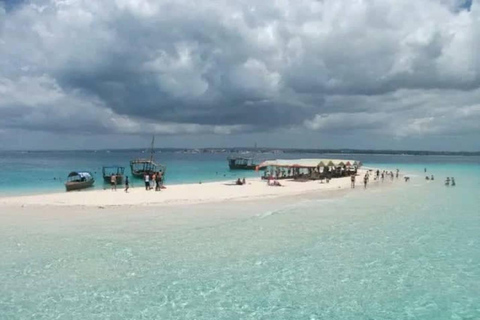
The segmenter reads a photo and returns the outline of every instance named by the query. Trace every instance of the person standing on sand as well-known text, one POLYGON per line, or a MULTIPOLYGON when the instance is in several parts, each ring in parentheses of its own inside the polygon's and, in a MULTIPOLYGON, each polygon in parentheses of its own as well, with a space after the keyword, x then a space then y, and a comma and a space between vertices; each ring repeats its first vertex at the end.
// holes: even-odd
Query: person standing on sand
POLYGON ((356 177, 353 173, 351 176, 351 188, 355 188, 355 179, 356 177))
POLYGON ((125 192, 129 193, 128 192, 129 186, 129 179, 127 175, 125 178, 125 192))
POLYGON ((145 189, 148 191, 150 187, 150 181, 149 177, 150 178, 148 174, 145 174, 144 178, 145 184, 145 189))
POLYGON ((364 179, 364 189, 368 188, 367 187, 368 181, 368 174, 365 174, 364 179))
POLYGON ((160 172, 157 172, 156 177, 156 186, 155 191, 161 191, 161 181, 162 177, 160 172))
POLYGON ((111 188, 112 192, 114 189, 116 192, 116 184, 117 186, 116 180, 116 176, 113 174, 112 173, 110 180, 111 184, 111 188))

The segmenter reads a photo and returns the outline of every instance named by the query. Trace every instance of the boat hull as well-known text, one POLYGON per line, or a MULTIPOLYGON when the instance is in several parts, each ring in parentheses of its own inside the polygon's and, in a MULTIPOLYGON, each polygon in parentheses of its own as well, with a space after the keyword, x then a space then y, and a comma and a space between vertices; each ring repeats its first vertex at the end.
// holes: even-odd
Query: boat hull
POLYGON ((94 183, 94 179, 89 181, 73 182, 69 182, 65 183, 66 191, 69 191, 80 190, 92 187, 94 183))
POLYGON ((254 170, 256 169, 256 165, 235 165, 229 164, 230 171, 231 170, 254 170))
POLYGON ((147 174, 150 176, 157 172, 155 171, 132 171, 132 176, 134 176, 136 178, 141 178, 143 179, 146 173, 147 174))

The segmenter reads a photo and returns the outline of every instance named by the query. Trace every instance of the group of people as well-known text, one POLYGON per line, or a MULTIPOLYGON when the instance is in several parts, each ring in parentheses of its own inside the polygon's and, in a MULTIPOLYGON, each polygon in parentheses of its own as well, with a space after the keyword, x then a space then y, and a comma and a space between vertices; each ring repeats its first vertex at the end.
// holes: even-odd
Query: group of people
POLYGON ((454 186, 456 185, 455 180, 455 178, 453 177, 447 177, 445 183, 446 186, 454 186))
POLYGON ((245 178, 242 179, 238 178, 236 182, 236 185, 245 185, 246 183, 246 182, 245 178))
POLYGON ((153 189, 153 187, 155 187, 155 191, 161 191, 161 189, 163 185, 163 173, 161 172, 155 172, 150 174, 146 173, 144 176, 145 188, 147 191, 153 189))
MULTIPOLYGON (((398 180, 399 174, 399 169, 396 169, 396 174, 394 175, 393 171, 388 172, 384 170, 381 172, 377 169, 374 173, 374 180, 377 180, 381 178, 383 183, 385 176, 390 176, 392 181, 393 180, 395 176, 398 180)), ((366 189, 370 178, 370 173, 368 170, 363 177, 364 188, 366 189)), ((355 188, 356 176, 356 174, 352 174, 351 177, 351 188, 355 188)))
MULTIPOLYGON (((110 177, 111 190, 114 191, 118 190, 117 189, 117 177, 116 175, 112 173, 110 177)), ((129 177, 127 176, 125 176, 125 187, 124 191, 127 192, 128 192, 129 188, 129 177)))
POLYGON ((269 176, 267 179, 267 185, 270 186, 282 186, 282 184, 276 179, 272 176, 269 176))

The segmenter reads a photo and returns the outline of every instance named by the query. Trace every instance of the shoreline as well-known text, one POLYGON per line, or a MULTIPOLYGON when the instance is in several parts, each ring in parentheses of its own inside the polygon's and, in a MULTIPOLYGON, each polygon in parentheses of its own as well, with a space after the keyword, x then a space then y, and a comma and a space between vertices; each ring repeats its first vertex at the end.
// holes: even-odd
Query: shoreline
MULTIPOLYGON (((304 182, 289 180, 280 180, 281 186, 268 186, 266 181, 259 178, 247 179, 247 185, 236 185, 231 181, 221 181, 190 184, 167 185, 167 188, 160 191, 151 190, 147 191, 142 187, 131 188, 127 194, 122 188, 118 188, 116 192, 109 189, 99 190, 88 190, 72 192, 54 193, 47 193, 32 195, 9 196, 0 198, 0 206, 13 206, 17 207, 34 206, 48 206, 69 207, 73 206, 92 207, 151 206, 169 206, 236 201, 236 202, 252 200, 281 198, 302 195, 314 195, 319 192, 329 198, 329 193, 333 193, 353 191, 350 186, 350 177, 334 178, 328 183, 317 181, 308 181, 304 182)), ((367 170, 363 169, 358 172, 356 183, 356 189, 363 189, 362 177, 367 170)), ((369 182, 368 187, 380 188, 380 181, 372 178, 369 182)), ((387 177, 385 186, 392 184, 387 177)), ((402 179, 402 174, 397 180, 402 179)))

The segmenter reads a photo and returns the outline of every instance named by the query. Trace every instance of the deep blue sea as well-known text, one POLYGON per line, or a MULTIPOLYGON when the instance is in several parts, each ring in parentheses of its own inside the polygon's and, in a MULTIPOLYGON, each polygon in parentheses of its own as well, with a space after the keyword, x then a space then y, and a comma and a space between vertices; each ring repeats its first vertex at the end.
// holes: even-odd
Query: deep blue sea
MULTIPOLYGON (((75 320, 106 319, 309 319, 367 320, 376 319, 456 319, 480 320, 480 157, 355 155, 346 157, 361 160, 366 166, 400 170, 412 178, 407 184, 400 179, 364 191, 362 187, 332 198, 321 194, 251 202, 239 202, 172 207, 132 207, 124 210, 114 209, 56 208, 49 214, 41 214, 32 207, 0 214, 0 319, 71 319, 75 320), (455 177, 457 185, 449 188, 443 184, 446 176, 455 177), (426 182, 424 169, 436 179, 426 182)), ((103 164, 126 164, 133 154, 113 151, 109 153, 72 152, 32 153, 3 153, 0 157, 1 191, 64 190, 61 183, 52 181, 52 177, 64 177, 72 169, 85 169, 97 172, 103 164)), ((224 155, 161 153, 156 157, 168 165, 168 184, 235 178, 237 174, 228 170, 224 155)), ((342 158, 338 155, 284 155, 265 155, 270 158, 304 157, 342 158)))

